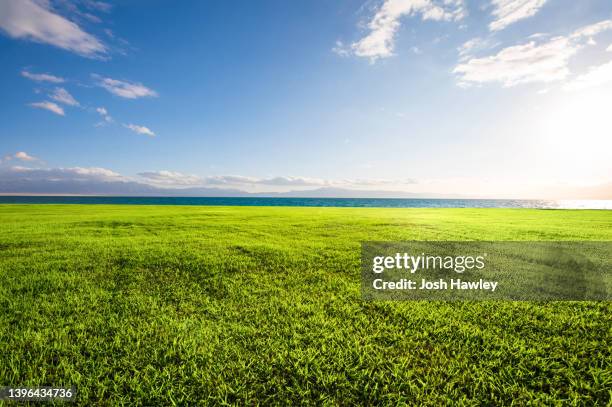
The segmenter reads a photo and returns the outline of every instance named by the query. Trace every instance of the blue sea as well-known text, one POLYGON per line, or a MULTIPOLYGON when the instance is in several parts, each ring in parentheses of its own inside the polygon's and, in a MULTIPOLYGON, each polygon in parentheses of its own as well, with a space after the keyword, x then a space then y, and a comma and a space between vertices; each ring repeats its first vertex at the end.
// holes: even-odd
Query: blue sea
POLYGON ((526 208, 549 209, 603 209, 612 210, 612 200, 520 200, 498 199, 401 199, 379 198, 277 198, 255 197, 137 197, 85 196, 0 196, 0 204, 113 204, 136 205, 172 205, 267 206, 322 207, 363 207, 396 208, 526 208))

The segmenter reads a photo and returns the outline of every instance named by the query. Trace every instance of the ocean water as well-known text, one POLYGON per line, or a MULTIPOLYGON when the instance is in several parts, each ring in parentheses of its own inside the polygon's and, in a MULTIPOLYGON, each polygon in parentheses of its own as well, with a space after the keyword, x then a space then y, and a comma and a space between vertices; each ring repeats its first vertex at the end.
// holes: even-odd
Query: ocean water
POLYGON ((230 206, 286 206, 309 207, 369 207, 392 208, 526 208, 549 209, 603 209, 612 210, 612 200, 520 200, 498 199, 398 199, 376 198, 277 198, 255 197, 143 197, 55 196, 0 196, 0 204, 114 204, 137 205, 207 205, 230 206))

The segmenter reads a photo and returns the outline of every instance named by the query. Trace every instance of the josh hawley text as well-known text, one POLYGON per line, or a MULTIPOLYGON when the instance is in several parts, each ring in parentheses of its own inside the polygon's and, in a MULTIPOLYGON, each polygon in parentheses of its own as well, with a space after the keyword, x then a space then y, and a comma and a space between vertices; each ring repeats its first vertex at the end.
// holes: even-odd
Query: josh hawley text
POLYGON ((381 279, 375 279, 373 282, 373 288, 379 290, 446 290, 450 289, 463 290, 489 290, 493 292, 497 288, 498 282, 496 281, 488 281, 481 279, 477 281, 467 281, 459 279, 450 279, 450 281, 442 279, 435 281, 429 281, 425 279, 421 279, 420 284, 416 281, 407 279, 401 279, 398 281, 385 281, 381 279))

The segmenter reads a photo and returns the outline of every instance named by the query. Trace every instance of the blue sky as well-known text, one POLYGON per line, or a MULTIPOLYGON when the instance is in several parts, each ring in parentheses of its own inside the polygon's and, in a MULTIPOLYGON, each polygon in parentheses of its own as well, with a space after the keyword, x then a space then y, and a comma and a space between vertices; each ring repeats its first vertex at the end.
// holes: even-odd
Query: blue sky
POLYGON ((127 183, 165 188, 203 187, 230 188, 253 192, 301 190, 325 187, 410 192, 422 194, 500 197, 612 198, 610 149, 612 128, 606 106, 612 105, 612 2, 592 0, 422 0, 258 2, 188 1, 0 0, 0 192, 45 192, 61 178, 63 193, 70 192, 70 183, 98 183, 127 183))

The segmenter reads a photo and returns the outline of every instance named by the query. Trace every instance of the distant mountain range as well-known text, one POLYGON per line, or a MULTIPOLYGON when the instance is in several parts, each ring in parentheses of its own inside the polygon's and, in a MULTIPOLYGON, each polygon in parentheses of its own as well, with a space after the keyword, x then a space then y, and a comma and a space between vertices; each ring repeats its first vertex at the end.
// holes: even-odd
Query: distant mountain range
MULTIPOLYGON (((6 172, 0 171, 0 194, 5 195, 82 195, 115 196, 170 197, 281 197, 304 198, 440 198, 453 199, 482 198, 475 194, 457 195, 453 194, 417 193, 397 191, 373 190, 364 190, 343 188, 325 187, 307 190, 296 190, 285 192, 273 192, 251 193, 238 189, 209 187, 163 188, 148 184, 128 180, 73 179, 49 178, 36 178, 30 173, 24 173, 21 177, 6 176, 6 172)), ((612 183, 597 186, 577 188, 573 187, 550 189, 542 188, 541 197, 556 196, 567 199, 612 199, 612 183)))
POLYGON ((162 188, 142 183, 130 181, 119 181, 107 182, 87 180, 82 182, 73 180, 59 180, 54 182, 29 180, 0 180, 0 194, 6 195, 10 194, 39 195, 102 195, 125 196, 157 196, 180 197, 284 197, 307 198, 461 198, 461 196, 421 194, 397 191, 371 190, 355 190, 351 189, 327 187, 308 190, 300 190, 284 192, 272 192, 252 193, 237 189, 206 187, 184 188, 162 188))

